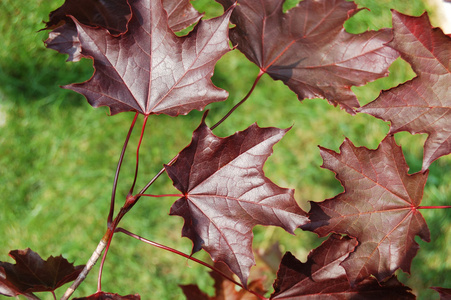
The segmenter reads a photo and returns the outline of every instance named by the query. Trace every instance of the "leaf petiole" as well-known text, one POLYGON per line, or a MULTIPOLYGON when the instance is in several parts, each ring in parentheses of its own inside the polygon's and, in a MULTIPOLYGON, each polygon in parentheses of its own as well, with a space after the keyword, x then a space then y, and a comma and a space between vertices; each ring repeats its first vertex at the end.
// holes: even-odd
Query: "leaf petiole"
POLYGON ((136 182, 138 173, 139 161, 139 152, 143 137, 148 118, 149 115, 145 115, 144 120, 142 127, 140 138, 138 144, 136 152, 136 162, 135 171, 134 180, 129 192, 129 195, 132 195, 136 182))
POLYGON ((421 206, 417 207, 417 209, 442 209, 451 208, 451 206, 421 206))
POLYGON ((120 170, 123 160, 128 143, 135 124, 139 114, 140 113, 136 112, 125 140, 120 157, 118 163, 116 171, 114 180, 113 185, 111 200, 110 209, 107 221, 107 225, 110 226, 110 225, 113 221, 114 211, 115 201, 115 197, 117 188, 117 184, 119 176, 120 170))
POLYGON ((156 198, 163 197, 183 197, 186 195, 180 194, 165 194, 161 195, 145 194, 138 194, 134 196, 136 197, 134 198, 143 196, 148 197, 152 197, 156 198))
POLYGON ((255 80, 251 88, 244 98, 233 107, 224 117, 215 124, 209 128, 212 130, 213 130, 226 120, 233 112, 249 98, 256 86, 260 79, 260 78, 266 73, 262 70, 261 69, 255 80))

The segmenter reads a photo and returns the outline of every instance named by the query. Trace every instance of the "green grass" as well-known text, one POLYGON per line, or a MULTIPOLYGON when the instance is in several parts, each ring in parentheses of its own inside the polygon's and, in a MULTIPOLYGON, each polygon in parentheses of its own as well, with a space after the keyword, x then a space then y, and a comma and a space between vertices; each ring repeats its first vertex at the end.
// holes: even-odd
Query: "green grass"
MULTIPOLYGON (((0 247, 0 260, 12 261, 7 256, 8 250, 30 248, 46 257, 60 254, 77 264, 85 264, 104 232, 114 171, 133 113, 124 113, 109 118, 106 108, 92 109, 82 96, 57 86, 88 79, 92 72, 91 62, 85 60, 80 63, 65 63, 66 57, 44 47, 45 32, 37 32, 50 12, 63 2, 4 0, 0 4, 0 29, 3 44, 0 48, 0 219, 0 230, 3 238, 0 247)), ((293 127, 278 145, 265 167, 266 175, 279 185, 296 189, 296 198, 304 209, 308 209, 307 200, 320 201, 334 196, 343 189, 331 171, 319 168, 322 163, 317 144, 337 151, 346 136, 357 145, 375 149, 388 131, 387 123, 363 114, 352 116, 320 99, 298 101, 293 93, 280 82, 274 82, 265 75, 248 102, 214 132, 221 136, 229 135, 256 122, 261 126, 293 127)), ((139 293, 146 299, 184 299, 178 284, 198 283, 204 290, 212 292, 212 282, 205 268, 175 255, 141 243, 124 235, 116 235, 105 265, 102 289, 123 294, 139 293)), ((421 248, 413 263, 410 278, 400 272, 401 281, 413 288, 421 299, 438 299, 438 293, 428 290, 429 286, 451 287, 450 210, 421 211, 430 226, 432 243, 420 242, 421 248)), ((138 187, 145 185, 173 156, 189 143, 192 132, 199 124, 202 112, 193 112, 185 117, 151 116, 142 148, 138 187)), ((168 215, 173 198, 151 199, 144 198, 123 220, 123 227, 147 238, 189 253, 192 242, 179 236, 184 220, 168 215)), ((249 89, 259 70, 236 51, 232 51, 220 60, 214 75, 214 82, 231 93, 227 101, 211 105, 207 123, 211 125, 222 117, 249 89)), ((371 11, 362 10, 345 27, 354 33, 390 26, 389 6, 395 7, 402 12, 419 15, 423 8, 421 1, 359 1, 370 6, 371 11)), ((298 230, 296 238, 279 229, 256 226, 254 248, 266 248, 279 239, 282 250, 289 250, 302 259, 320 242, 313 234, 298 230)), ((451 159, 445 156, 431 166, 423 205, 449 205, 451 159)), ((376 97, 380 91, 412 78, 413 74, 408 65, 399 59, 391 68, 391 76, 354 89, 363 105, 376 97)), ((425 136, 402 133, 395 136, 403 149, 412 172, 420 170, 425 136)), ((128 151, 121 175, 117 206, 121 204, 133 178, 134 164, 133 151, 128 151)), ((167 176, 162 176, 149 191, 155 194, 176 192, 167 176)), ((88 295, 96 291, 96 269, 76 292, 76 296, 88 295)), ((212 8, 200 0, 195 5, 208 10, 208 16, 213 16, 221 8, 216 5, 212 8)), ((132 136, 131 149, 136 147, 139 129, 132 136)), ((208 260, 208 255, 201 251, 196 257, 208 260)), ((42 294, 43 299, 50 299, 50 295, 42 294)), ((56 293, 62 295, 63 288, 56 293)), ((270 284, 274 277, 267 279, 270 284)))

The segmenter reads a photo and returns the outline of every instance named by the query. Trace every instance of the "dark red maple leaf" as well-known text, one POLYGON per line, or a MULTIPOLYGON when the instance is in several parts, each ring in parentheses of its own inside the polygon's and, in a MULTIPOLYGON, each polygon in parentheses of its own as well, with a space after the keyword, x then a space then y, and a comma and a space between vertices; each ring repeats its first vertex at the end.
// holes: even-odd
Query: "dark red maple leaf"
POLYGON ((46 29, 56 28, 66 23, 73 23, 69 15, 74 17, 81 23, 90 26, 95 27, 99 26, 108 29, 113 34, 117 34, 124 33, 127 29, 127 25, 131 15, 131 10, 126 0, 111 0, 107 1, 89 0, 66 0, 63 5, 49 14, 49 20, 46 24, 46 29))
POLYGON ((132 16, 126 33, 117 37, 110 36, 105 29, 98 29, 83 25, 74 20, 82 48, 82 55, 94 58, 95 73, 91 79, 83 83, 64 86, 84 95, 92 106, 109 106, 111 114, 127 111, 135 111, 145 115, 156 114, 165 114, 173 116, 185 114, 194 109, 202 110, 209 103, 226 99, 227 92, 214 86, 211 80, 215 63, 222 55, 230 50, 228 43, 228 22, 231 10, 220 17, 200 22, 189 35, 178 38, 168 26, 167 15, 160 1, 135 0, 130 2, 132 9, 132 16))
POLYGON ((283 136, 288 131, 276 128, 261 128, 254 124, 247 129, 226 138, 219 138, 212 133, 203 120, 200 126, 195 130, 191 144, 180 152, 176 162, 171 166, 165 165, 166 170, 175 187, 185 195, 176 201, 171 208, 170 214, 185 218, 182 235, 193 240, 193 253, 203 248, 210 254, 213 260, 225 262, 246 287, 250 268, 255 264, 252 248, 252 229, 256 224, 280 226, 291 233, 299 226, 308 222, 305 214, 298 206, 293 196, 293 190, 279 187, 266 177, 262 169, 265 161, 272 153, 272 148, 283 136))
MULTIPOLYGON (((215 296, 211 297, 201 291, 197 285, 180 285, 187 299, 188 300, 260 300, 257 296, 243 289, 237 291, 236 286, 234 283, 228 280, 221 275, 215 272, 210 272, 210 276, 214 279, 215 296)), ((248 289, 262 295, 267 292, 266 291, 263 286, 263 279, 259 278, 250 282, 248 289)), ((231 278, 233 275, 229 268, 224 263, 214 263, 215 268, 231 278)))
MULTIPOLYGON (((334 105, 338 104, 350 113, 354 113, 353 107, 359 107, 358 101, 351 90, 351 86, 359 86, 386 75, 388 66, 398 57, 398 53, 384 44, 392 39, 391 29, 386 29, 375 32, 368 32, 356 35, 347 33, 343 27, 344 22, 359 10, 354 3, 343 0, 305 0, 284 14, 282 8, 284 0, 241 0, 232 15, 231 22, 237 25, 231 30, 230 37, 234 45, 262 70, 276 80, 281 80, 298 95, 299 100, 306 98, 324 98, 334 105)), ((232 6, 235 0, 216 0, 226 8, 232 6)))
MULTIPOLYGON (((101 27, 109 30, 110 34, 117 35, 124 34, 127 30, 127 24, 131 17, 131 10, 126 0, 111 0, 107 1, 87 0, 66 0, 66 2, 58 9, 50 13, 48 22, 46 22, 46 29, 55 29, 49 33, 49 37, 45 42, 47 47, 55 50, 61 53, 69 55, 68 61, 79 61, 81 57, 81 48, 75 24, 69 16, 73 16, 76 20, 82 24, 93 27, 101 27)), ((168 14, 168 23, 170 28, 174 31, 179 31, 198 21, 202 16, 191 4, 189 0, 163 0, 163 5, 168 14)))
POLYGON ((410 288, 404 286, 394 276, 380 285, 375 278, 369 278, 363 281, 354 287, 350 286, 344 269, 340 265, 354 250, 358 243, 355 239, 347 237, 342 237, 337 234, 333 234, 322 244, 311 252, 308 257, 307 262, 303 263, 298 260, 289 252, 286 253, 281 262, 274 285, 275 291, 270 299, 364 299, 415 299, 414 295, 410 293, 410 288))
POLYGON ((73 299, 75 300, 141 300, 140 295, 136 294, 134 295, 130 295, 122 296, 118 294, 107 293, 103 292, 98 292, 94 294, 86 297, 76 298, 73 299))
POLYGON ((35 294, 29 293, 24 293, 18 288, 16 286, 6 279, 6 275, 3 267, 0 267, 0 295, 4 295, 10 297, 16 297, 19 295, 23 295, 25 298, 33 300, 39 300, 39 298, 34 295, 35 294))
POLYGON ((311 202, 311 209, 309 213, 310 223, 302 228, 312 230, 320 236, 326 236, 332 232, 349 235, 358 239, 359 245, 356 250, 345 260, 341 264, 345 269, 351 284, 364 280, 370 275, 374 275, 380 282, 390 276, 399 268, 409 273, 411 262, 420 247, 414 240, 416 234, 426 241, 430 241, 430 234, 425 220, 417 209, 422 199, 424 186, 427 179, 428 172, 408 175, 408 167, 401 149, 396 143, 393 136, 387 136, 376 150, 370 150, 364 147, 355 147, 347 138, 342 145, 339 153, 321 147, 321 152, 324 162, 323 167, 333 171, 344 187, 344 192, 333 198, 319 203, 311 202))
POLYGON ((439 293, 440 295, 440 300, 451 300, 451 289, 449 288, 435 287, 431 287, 431 289, 433 289, 439 293))
POLYGON ((87 0, 66 0, 64 4, 56 10, 51 12, 45 29, 55 29, 49 33, 49 37, 45 42, 47 47, 64 54, 69 54, 68 61, 78 61, 82 58, 80 44, 75 24, 69 16, 72 16, 84 25, 95 27, 101 27, 109 30, 112 35, 119 35, 127 31, 127 25, 131 17, 131 10, 126 0, 111 0, 107 1, 87 0))
POLYGON ((390 134, 402 131, 407 131, 413 134, 420 133, 425 133, 429 135, 424 146, 423 171, 427 170, 431 163, 438 158, 451 152, 451 134, 449 129, 451 125, 451 37, 445 34, 438 28, 432 28, 426 13, 419 17, 412 17, 403 15, 393 10, 394 40, 388 44, 401 53, 401 57, 409 63, 417 75, 417 77, 393 89, 385 91, 374 101, 362 107, 359 111, 372 115, 383 120, 391 122, 390 134))
POLYGON ((64 258, 60 256, 55 257, 51 256, 45 261, 37 254, 28 248, 27 249, 10 251, 9 255, 17 262, 14 265, 6 262, 0 262, 0 267, 4 269, 6 276, 6 280, 17 288, 22 294, 24 293, 48 291, 53 291, 64 284, 76 279, 79 274, 83 269, 83 264, 75 267, 64 258))

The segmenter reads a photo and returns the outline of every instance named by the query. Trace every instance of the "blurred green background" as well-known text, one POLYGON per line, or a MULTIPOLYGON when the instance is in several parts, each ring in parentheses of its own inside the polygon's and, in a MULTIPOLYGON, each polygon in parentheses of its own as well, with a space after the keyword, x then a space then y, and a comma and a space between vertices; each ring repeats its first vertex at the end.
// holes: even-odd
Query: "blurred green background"
MULTIPOLYGON (((77 63, 66 63, 66 56, 44 47, 47 32, 38 32, 51 11, 62 5, 63 1, 47 1, 1 0, 0 5, 0 29, 2 40, 0 52, 0 231, 3 237, 0 244, 0 260, 13 262, 7 255, 9 250, 31 248, 45 258, 61 254, 75 264, 85 264, 105 231, 114 171, 133 113, 124 113, 109 118, 106 108, 92 109, 82 96, 58 86, 90 79, 93 65, 87 59, 77 63)), ((346 136, 356 145, 374 149, 388 132, 388 124, 365 114, 352 116, 320 99, 299 101, 287 87, 264 76, 249 100, 214 132, 220 136, 230 135, 256 122, 261 126, 293 127, 279 144, 265 166, 266 175, 279 185, 296 189, 296 198, 303 208, 308 210, 307 200, 321 201, 342 192, 342 188, 332 172, 321 168, 322 162, 317 145, 337 151, 346 136)), ((103 290, 123 294, 140 293, 143 299, 185 299, 177 284, 197 283, 204 290, 212 294, 212 282, 206 268, 176 255, 147 245, 119 233, 114 239, 104 269, 103 290)), ((433 285, 451 288, 451 210, 423 210, 423 214, 429 225, 432 237, 431 244, 419 241, 421 248, 412 265, 411 276, 398 272, 402 282, 413 288, 420 299, 439 299, 438 294, 428 288, 433 285)), ((137 187, 142 187, 176 154, 190 142, 192 132, 199 124, 203 113, 197 111, 181 117, 152 116, 147 127, 141 153, 141 163, 137 187)), ((167 215, 175 198, 144 198, 123 220, 122 227, 147 238, 187 253, 191 251, 191 242, 186 238, 180 238, 183 219, 167 215)), ((216 85, 230 92, 228 101, 210 105, 207 123, 212 125, 246 94, 258 72, 258 68, 247 61, 236 49, 224 56, 217 65, 213 79, 216 85)), ((377 1, 361 0, 357 4, 372 9, 361 11, 346 23, 346 30, 355 33, 391 26, 390 8, 412 15, 420 15, 426 7, 420 0, 377 1)), ((282 251, 290 251, 300 259, 305 259, 309 251, 321 243, 316 235, 298 230, 296 238, 276 228, 256 226, 254 244, 257 253, 279 241, 282 251)), ((451 159, 444 157, 432 164, 422 205, 449 205, 451 159)), ((376 98, 381 89, 387 89, 413 77, 413 72, 405 62, 398 60, 391 66, 391 76, 354 89, 362 105, 376 98)), ((412 173, 421 170, 422 146, 426 136, 401 133, 395 137, 402 146, 412 173)), ((134 169, 134 153, 140 128, 139 123, 132 137, 120 178, 117 205, 121 205, 132 181, 134 169)), ((97 271, 97 266, 74 295, 85 296, 96 292, 97 271)), ((148 191, 154 194, 164 194, 177 192, 165 174, 148 191)), ((221 14, 221 6, 206 0, 195 0, 194 5, 210 17, 221 14)), ((252 269, 251 277, 265 271, 269 290, 275 274, 267 273, 263 263, 252 269)), ((201 251, 196 257, 208 261, 208 255, 201 251)), ((51 294, 38 294, 44 299, 51 299, 51 294)), ((55 293, 60 297, 64 291, 63 287, 55 293)), ((288 1, 287 8, 297 1, 288 1)))

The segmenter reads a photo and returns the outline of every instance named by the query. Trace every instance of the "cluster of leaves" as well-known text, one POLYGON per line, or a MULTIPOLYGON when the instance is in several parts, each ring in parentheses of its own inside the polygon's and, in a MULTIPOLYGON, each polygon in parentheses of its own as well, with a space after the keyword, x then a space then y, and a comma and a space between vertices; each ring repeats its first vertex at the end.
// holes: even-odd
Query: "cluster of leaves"
MULTIPOLYGON (((226 138, 217 137, 212 132, 225 118, 210 128, 206 124, 206 112, 190 143, 156 177, 165 171, 181 193, 169 214, 181 216, 185 221, 181 234, 193 241, 192 254, 204 248, 213 259, 216 296, 211 298, 194 285, 181 287, 188 299, 264 299, 265 290, 259 281, 248 282, 250 270, 255 263, 252 247, 252 229, 257 224, 278 226, 293 234, 295 229, 308 230, 328 239, 310 253, 307 262, 301 263, 289 252, 282 258, 270 299, 301 299, 309 297, 350 299, 359 298, 414 299, 411 290, 398 281, 394 273, 399 269, 409 273, 412 260, 419 249, 414 236, 430 241, 429 229, 419 210, 430 164, 442 156, 451 153, 451 145, 447 119, 451 80, 450 69, 451 37, 430 25, 427 15, 412 17, 393 11, 393 28, 353 35, 343 29, 344 22, 359 10, 354 3, 342 0, 306 0, 284 13, 281 0, 228 0, 218 0, 225 12, 222 16, 204 21, 188 0, 68 1, 51 15, 46 29, 52 29, 46 42, 48 47, 69 55, 68 60, 93 59, 95 73, 89 81, 64 86, 85 96, 92 107, 108 106, 112 115, 129 111, 144 115, 145 120, 156 113, 174 116, 204 109, 208 104, 227 99, 227 92, 214 86, 210 80, 216 62, 230 49, 229 42, 260 68, 250 94, 264 73, 286 84, 300 99, 321 98, 351 114, 366 113, 391 123, 391 130, 376 150, 355 146, 346 138, 339 153, 320 147, 324 167, 334 172, 344 188, 343 193, 319 203, 312 202, 308 214, 296 204, 293 190, 277 186, 263 173, 263 167, 274 146, 289 129, 261 128, 255 124, 226 138), (389 65, 400 56, 410 64, 418 77, 395 88, 382 92, 376 100, 362 107, 350 89, 387 75, 389 65), (422 171, 411 175, 400 146, 396 144, 393 134, 401 131, 429 134, 425 144, 422 171), (198 22, 188 35, 179 37, 173 33, 198 22), (244 290, 237 292, 229 280, 235 274, 244 290)), ((80 266, 74 267, 60 257, 43 261, 33 251, 10 252, 18 264, 1 263, 0 293, 9 296, 22 294, 31 299, 37 299, 33 292, 52 291, 83 273, 80 266)), ((122 210, 114 220, 110 214, 106 239, 108 245, 117 229, 119 221, 137 202, 154 180, 137 194, 133 193, 134 182, 122 210)), ((82 299, 139 299, 138 295, 121 296, 102 292, 99 287, 97 293, 82 299)), ((450 297, 450 289, 436 288, 444 300, 450 297)))

